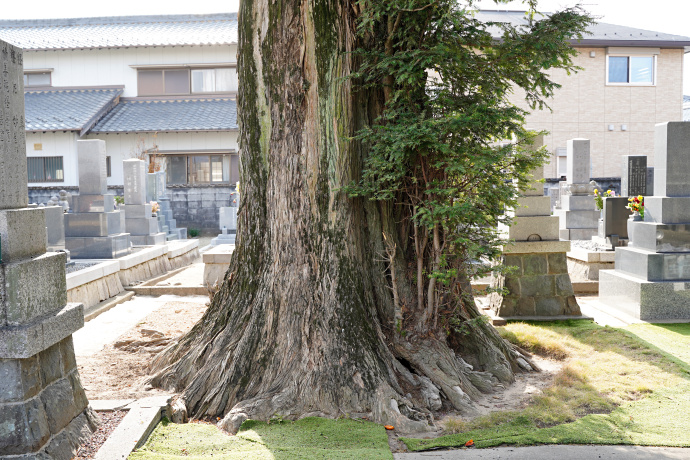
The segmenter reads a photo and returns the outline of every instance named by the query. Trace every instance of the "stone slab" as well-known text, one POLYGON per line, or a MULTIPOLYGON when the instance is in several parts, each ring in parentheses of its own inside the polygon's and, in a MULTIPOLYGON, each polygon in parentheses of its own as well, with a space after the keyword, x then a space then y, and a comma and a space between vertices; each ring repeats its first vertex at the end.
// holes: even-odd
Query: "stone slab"
POLYGON ((690 224, 664 224, 638 221, 640 222, 630 222, 631 230, 634 236, 633 244, 635 248, 645 249, 651 251, 663 253, 678 253, 676 252, 690 253, 690 224))
POLYGON ((158 233, 158 223, 156 219, 151 217, 146 217, 144 218, 126 218, 126 231, 132 235, 137 235, 137 236, 153 234, 158 233))
POLYGON ((621 186, 621 195, 626 197, 630 196, 647 195, 647 157, 642 155, 624 155, 622 161, 621 186))
POLYGON ((550 197, 541 195, 539 196, 526 196, 518 198, 519 205, 518 207, 509 211, 508 214, 518 217, 549 216, 551 215, 550 197))
POLYGON ((107 194, 106 146, 105 141, 97 139, 89 140, 77 140, 77 150, 79 177, 79 189, 80 195, 103 195, 107 194))
POLYGON ((57 343, 82 327, 84 323, 83 305, 79 303, 69 303, 56 314, 40 318, 29 324, 11 327, 7 326, 0 328, 0 359, 24 359, 29 358, 57 343))
POLYGON ((169 259, 175 258, 195 249, 199 247, 199 240, 195 239, 190 240, 182 240, 170 242, 167 243, 167 248, 168 250, 167 255, 169 259))
POLYGON ((566 182, 569 184, 585 184, 590 182, 590 140, 578 138, 567 141, 567 165, 566 182))
POLYGON ((219 245, 205 252, 202 256, 202 261, 206 264, 229 264, 233 253, 235 249, 235 245, 219 245))
POLYGON ((125 233, 110 235, 103 237, 65 237, 65 248, 70 251, 71 259, 109 259, 121 257, 130 253, 130 245, 129 234, 125 233))
POLYGON ((120 211, 98 213, 94 212, 84 213, 70 213, 65 215, 65 237, 103 237, 121 233, 120 211))
POLYGON ((555 210, 554 215, 559 217, 559 226, 562 230, 564 228, 571 229, 594 229, 595 235, 598 231, 598 224, 600 213, 599 211, 571 211, 560 209, 562 210, 555 210))
POLYGON ((111 212, 115 211, 115 195, 111 194, 107 194, 103 195, 76 195, 71 198, 73 203, 71 209, 73 213, 96 213, 111 212))
POLYGON ((592 229, 559 229, 559 235, 560 239, 565 240, 590 240, 592 237, 597 235, 598 229, 594 228, 592 229))
POLYGON ((146 179, 147 169, 146 164, 143 160, 135 159, 128 159, 123 161, 124 193, 125 203, 129 205, 142 205, 146 203, 146 179))
POLYGON ((0 246, 2 263, 12 262, 45 253, 46 245, 46 221, 44 208, 24 208, 22 209, 0 210, 0 246))
POLYGON ((565 194, 561 196, 561 204, 560 209, 564 210, 577 211, 596 211, 596 206, 593 195, 569 195, 565 194))
POLYGON ((132 254, 122 257, 118 259, 120 270, 125 270, 153 259, 166 255, 167 251, 164 246, 155 246, 148 248, 142 249, 132 254))
POLYGON ((683 197, 690 196, 690 148, 690 123, 684 122, 668 122, 655 125, 654 188, 654 196, 683 197))
POLYGON ((652 222, 672 224, 690 223, 690 197, 669 197, 651 196, 644 199, 645 222, 652 222))
POLYGON ((19 48, 0 40, 1 67, 0 72, 0 117, 2 128, 0 132, 0 209, 6 209, 25 208, 28 204, 27 169, 25 138, 25 131, 23 79, 23 51, 19 48))
POLYGON ((540 253, 553 253, 568 252, 571 247, 570 241, 564 241, 556 240, 554 241, 531 241, 527 242, 523 241, 517 241, 511 244, 507 244, 502 247, 502 251, 507 254, 517 254, 540 253))
POLYGON ((601 270, 599 284, 599 300, 610 306, 643 321, 669 320, 690 320, 690 282, 665 281, 653 282, 644 280, 622 273, 618 270, 601 270))
POLYGON ((220 234, 216 237, 211 240, 210 244, 211 246, 228 245, 235 245, 236 241, 236 233, 227 233, 225 234, 220 234))
POLYGON ((615 252, 615 269, 647 281, 680 280, 690 280, 690 253, 658 253, 628 246, 626 247, 617 248, 615 252))
POLYGON ((508 239, 512 239, 516 241, 528 241, 530 237, 533 238, 539 237, 542 241, 547 240, 558 240, 558 234, 559 220, 552 216, 536 216, 532 217, 516 218, 511 226, 507 230, 505 226, 499 227, 508 239))
POLYGON ((615 251, 589 251, 582 249, 577 248, 567 252, 567 257, 589 263, 607 263, 615 261, 615 251))
POLYGON ((45 253, 32 259, 27 259, 0 265, 0 280, 5 288, 5 297, 0 305, 0 326, 6 324, 14 326, 31 323, 34 319, 58 310, 64 306, 67 300, 65 285, 65 271, 66 255, 62 253, 45 253))
POLYGON ((125 204, 120 206, 120 208, 125 214, 126 218, 148 218, 152 217, 152 204, 132 205, 125 204))
POLYGON ((158 233, 147 235, 131 235, 130 238, 132 245, 137 246, 146 246, 163 245, 167 242, 166 233, 158 233))
MULTIPOLYGON (((522 190, 521 194, 528 197, 535 196, 544 196, 543 189, 544 170, 543 166, 540 166, 531 171, 531 179, 526 190, 522 190)), ((533 153, 543 147, 544 143, 543 135, 539 135, 534 138, 533 145, 529 147, 533 153)))
POLYGON ((120 265, 119 261, 108 261, 104 262, 101 262, 94 266, 86 268, 85 269, 70 273, 66 275, 66 289, 69 290, 96 280, 117 272, 120 270, 120 265))
POLYGON ((224 227, 228 229, 235 230, 237 229, 237 217, 238 207, 219 207, 219 229, 223 229, 224 227))

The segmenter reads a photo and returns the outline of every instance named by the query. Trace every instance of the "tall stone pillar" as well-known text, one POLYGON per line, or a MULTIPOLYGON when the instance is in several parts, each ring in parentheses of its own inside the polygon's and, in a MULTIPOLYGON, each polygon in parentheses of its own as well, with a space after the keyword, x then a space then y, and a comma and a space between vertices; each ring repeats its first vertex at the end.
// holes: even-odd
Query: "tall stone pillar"
POLYGON ((136 245, 147 245, 166 244, 166 234, 159 231, 157 218, 152 217, 152 205, 146 201, 146 166, 144 160, 133 159, 123 160, 124 186, 124 193, 125 203, 124 207, 126 232, 130 234, 131 242, 136 245))
MULTIPOLYGON (((506 288, 509 292, 504 295, 495 292, 491 294, 490 305, 494 314, 503 318, 522 317, 537 317, 571 315, 580 315, 580 309, 575 298, 570 277, 568 273, 566 252, 570 251, 570 241, 559 241, 559 218, 550 214, 550 197, 543 195, 543 167, 533 171, 529 190, 525 191, 518 201, 519 207, 507 212, 513 216, 512 226, 501 228, 506 238, 515 241, 504 246, 502 264, 513 267, 515 272, 492 278, 492 288, 506 288)), ((543 137, 538 137, 533 147, 538 148, 543 145, 543 137)))
POLYGON ((554 215, 559 216, 559 237, 564 240, 589 240, 598 233, 598 221, 600 213, 596 209, 592 194, 595 186, 590 183, 590 141, 586 139, 572 139, 567 141, 567 168, 566 183, 561 192, 560 207, 554 210, 554 215))
POLYGON ((94 430, 96 418, 90 410, 77 370, 71 334, 84 325, 83 305, 66 303, 65 253, 46 253, 45 210, 40 208, 27 208, 28 196, 25 146, 22 53, 20 49, 0 41, 0 326, 0 459, 45 459, 68 460, 73 457, 81 441, 94 430))
POLYGON ((654 197, 645 197, 644 221, 628 221, 629 246, 615 249, 615 270, 600 271, 599 296, 603 302, 643 320, 690 320, 690 122, 669 122, 655 125, 655 162, 654 197))

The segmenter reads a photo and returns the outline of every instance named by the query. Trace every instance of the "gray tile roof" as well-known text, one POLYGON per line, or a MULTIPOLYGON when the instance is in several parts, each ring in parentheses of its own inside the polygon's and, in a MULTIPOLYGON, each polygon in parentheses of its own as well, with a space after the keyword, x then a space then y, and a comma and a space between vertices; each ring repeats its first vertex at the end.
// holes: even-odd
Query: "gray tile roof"
POLYGON ((91 132, 96 133, 153 132, 225 131, 238 129, 237 122, 237 106, 235 99, 217 97, 215 98, 185 98, 144 100, 138 99, 121 99, 120 103, 94 126, 91 132))
POLYGON ((115 88, 111 89, 66 89, 30 90, 25 91, 26 131, 79 131, 82 136, 101 117, 114 105, 117 99, 122 93, 122 89, 115 88))
MULTIPOLYGON (((690 37, 676 35, 599 22, 589 27, 590 35, 585 35, 581 41, 572 43, 586 46, 626 46, 671 47, 690 47, 690 37)), ((524 11, 504 11, 482 10, 477 13, 476 18, 486 22, 506 22, 515 25, 527 25, 528 21, 524 11)), ((493 32, 498 34, 498 27, 493 32)))
POLYGON ((225 13, 224 14, 188 15, 144 16, 33 20, 0 20, 0 39, 27 50, 82 49, 159 46, 237 44, 237 13, 225 13))

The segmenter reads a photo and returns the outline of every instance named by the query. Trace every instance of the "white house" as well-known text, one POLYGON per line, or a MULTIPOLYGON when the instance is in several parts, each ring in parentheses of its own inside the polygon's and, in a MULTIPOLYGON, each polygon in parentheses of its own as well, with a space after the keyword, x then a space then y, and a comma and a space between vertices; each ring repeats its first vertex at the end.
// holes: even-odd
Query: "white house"
POLYGON ((234 185, 238 180, 238 159, 236 97, 238 85, 236 66, 237 42, 237 14, 179 15, 0 21, 0 38, 24 49, 27 155, 31 201, 44 202, 60 189, 77 191, 76 140, 81 139, 104 139, 107 145, 109 186, 117 191, 123 186, 122 161, 128 158, 154 153, 167 173, 175 217, 179 225, 195 228, 217 228, 218 206, 229 206, 234 185))

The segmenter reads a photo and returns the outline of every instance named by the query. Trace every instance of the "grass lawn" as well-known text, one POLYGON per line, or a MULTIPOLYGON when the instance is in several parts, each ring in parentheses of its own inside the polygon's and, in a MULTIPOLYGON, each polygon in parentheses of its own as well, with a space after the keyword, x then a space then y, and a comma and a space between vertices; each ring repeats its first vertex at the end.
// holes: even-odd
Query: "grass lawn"
POLYGON ((193 423, 181 425, 169 423, 162 423, 158 425, 143 448, 129 456, 129 460, 138 460, 209 459, 213 458, 232 459, 368 459, 393 459, 388 444, 388 438, 383 426, 368 422, 344 419, 336 420, 317 418, 306 418, 296 422, 267 423, 250 421, 245 422, 236 436, 229 436, 210 424, 193 423))
POLYGON ((554 385, 535 398, 533 404, 521 411, 496 413, 471 421, 451 420, 445 428, 456 433, 429 440, 403 438, 410 450, 423 450, 436 447, 459 447, 472 438, 478 448, 505 444, 516 445, 549 444, 622 444, 675 446, 690 446, 688 431, 690 427, 690 324, 656 325, 635 325, 625 329, 602 327, 587 321, 569 321, 564 323, 513 323, 499 329, 503 336, 524 348, 533 352, 567 359, 567 363, 554 380, 554 385))

